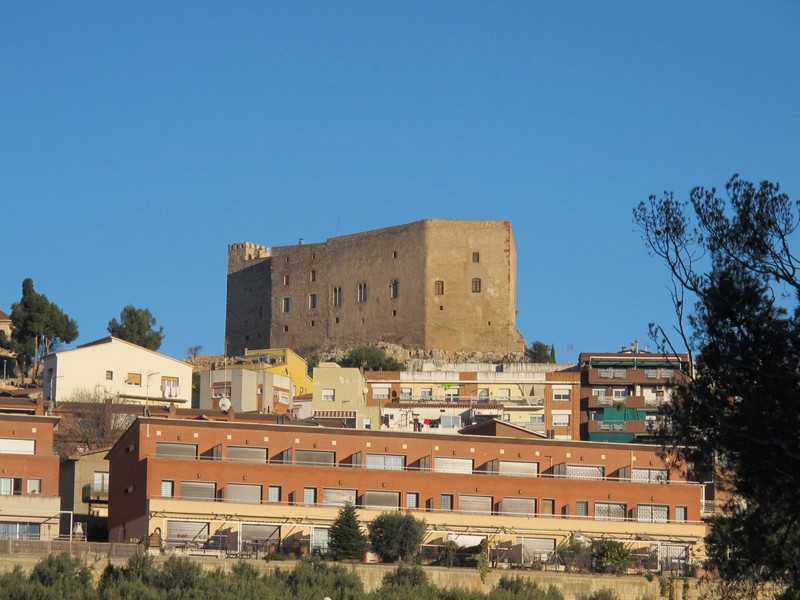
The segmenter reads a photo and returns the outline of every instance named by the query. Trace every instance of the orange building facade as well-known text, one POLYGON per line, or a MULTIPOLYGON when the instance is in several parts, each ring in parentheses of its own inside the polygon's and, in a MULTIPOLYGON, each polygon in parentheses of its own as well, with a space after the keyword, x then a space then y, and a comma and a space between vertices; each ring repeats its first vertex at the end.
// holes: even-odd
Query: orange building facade
POLYGON ((529 546, 549 550, 571 535, 614 538, 641 545, 668 544, 687 554, 700 554, 704 525, 700 522, 703 498, 702 486, 685 481, 685 474, 664 463, 653 446, 556 440, 360 430, 252 423, 241 420, 217 421, 203 419, 139 418, 110 450, 109 541, 144 540, 173 547, 237 551, 253 539, 289 550, 325 549, 328 529, 346 500, 356 504, 362 524, 387 510, 406 510, 427 521, 426 543, 487 539, 492 546, 529 546))

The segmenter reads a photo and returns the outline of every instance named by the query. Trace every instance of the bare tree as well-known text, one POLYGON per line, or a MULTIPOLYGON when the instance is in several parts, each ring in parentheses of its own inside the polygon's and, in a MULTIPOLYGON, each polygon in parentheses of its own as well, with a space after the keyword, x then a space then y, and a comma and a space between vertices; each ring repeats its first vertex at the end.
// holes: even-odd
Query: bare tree
POLYGON ((111 447, 133 422, 139 409, 136 405, 113 394, 108 393, 103 387, 93 388, 80 388, 67 398, 59 402, 59 407, 56 412, 62 419, 56 434, 55 445, 57 453, 63 457, 78 452, 88 452, 111 447))

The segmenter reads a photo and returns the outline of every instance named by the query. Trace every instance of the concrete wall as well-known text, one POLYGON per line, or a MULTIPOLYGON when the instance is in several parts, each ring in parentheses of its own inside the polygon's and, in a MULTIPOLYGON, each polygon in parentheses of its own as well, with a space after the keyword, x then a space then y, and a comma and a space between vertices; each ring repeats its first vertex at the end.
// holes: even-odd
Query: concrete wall
POLYGON ((426 220, 404 225, 333 238, 323 243, 267 248, 243 242, 229 246, 228 301, 226 316, 226 353, 239 355, 248 347, 284 346, 299 349, 316 346, 353 345, 385 341, 412 348, 464 351, 521 352, 525 345, 515 326, 516 253, 509 221, 426 220), (442 281, 445 294, 436 294, 436 281, 442 281), (472 280, 481 279, 480 292, 473 291, 472 280), (359 286, 366 286, 366 299, 359 299, 359 286), (341 302, 334 301, 335 290, 341 289, 341 302))
MULTIPOLYGON (((428 580, 438 587, 450 589, 458 588, 486 592, 495 587, 503 575, 519 576, 534 581, 544 588, 554 585, 569 600, 606 588, 614 590, 621 600, 639 600, 646 597, 660 598, 658 580, 649 582, 642 576, 614 576, 595 574, 589 575, 532 571, 512 571, 494 570, 486 575, 485 582, 481 582, 479 574, 476 569, 456 568, 424 567, 428 580)), ((367 592, 380 587, 386 574, 394 570, 396 565, 347 564, 343 566, 359 576, 367 592)), ((11 572, 18 565, 28 574, 42 557, 16 555, 6 560, 0 560, 0 573, 11 572)), ((272 573, 277 570, 286 571, 295 568, 297 563, 293 561, 285 561, 266 563, 262 561, 252 561, 253 566, 263 573, 272 573)), ((689 594, 683 595, 683 580, 676 580, 673 585, 676 600, 695 600, 700 598, 696 580, 690 579, 689 594)), ((221 568, 229 572, 238 560, 209 558, 197 560, 206 571, 221 568)), ((108 563, 104 560, 92 562, 93 556, 87 558, 97 581, 108 563)), ((127 560, 109 559, 109 563, 119 566, 126 564, 127 560)), ((155 556, 157 565, 167 557, 155 556)))

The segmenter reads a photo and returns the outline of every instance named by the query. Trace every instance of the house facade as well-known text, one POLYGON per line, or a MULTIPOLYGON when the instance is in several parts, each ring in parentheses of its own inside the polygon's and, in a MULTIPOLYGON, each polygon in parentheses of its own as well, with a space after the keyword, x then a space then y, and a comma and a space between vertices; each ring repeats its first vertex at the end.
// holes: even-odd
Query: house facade
POLYGON ((43 361, 43 387, 45 400, 55 403, 67 402, 78 393, 87 392, 91 394, 101 390, 104 396, 116 397, 131 403, 144 404, 151 403, 155 405, 173 403, 191 405, 192 367, 182 361, 113 337, 107 337, 77 347, 47 355, 43 361))
POLYGON ((109 464, 106 458, 108 451, 107 449, 79 453, 62 458, 60 462, 59 483, 62 513, 60 533, 62 537, 72 534, 89 541, 107 541, 109 474, 109 464))
POLYGON ((487 540, 491 546, 515 545, 549 552, 570 534, 616 539, 647 547, 664 544, 685 553, 702 554, 702 487, 686 481, 684 471, 664 461, 653 446, 472 435, 442 435, 250 423, 238 418, 222 422, 205 419, 138 418, 110 452, 110 541, 146 539, 178 549, 198 551, 221 549, 237 551, 249 542, 265 543, 288 550, 325 550, 329 528, 345 501, 359 506, 359 517, 365 524, 386 510, 410 511, 427 522, 426 544, 439 544, 450 539, 487 540))
POLYGON ((54 430, 59 418, 45 415, 43 402, 39 400, 15 399, 1 399, 0 404, 0 538, 47 540, 58 538, 61 512, 59 493, 59 459, 53 448, 54 430))
POLYGON ((580 374, 576 364, 494 363, 441 363, 427 362, 419 369, 396 372, 384 371, 367 372, 367 402, 381 405, 383 413, 401 411, 412 406, 421 407, 428 403, 446 404, 451 403, 473 405, 473 415, 483 414, 492 418, 498 418, 556 439, 580 439, 581 406, 580 401, 580 374), (488 412, 480 407, 488 404, 501 407, 501 412, 488 412))
POLYGON ((691 374, 692 365, 688 354, 672 354, 652 353, 639 349, 637 344, 631 344, 630 348, 623 347, 619 353, 580 353, 581 385, 580 394, 584 418, 582 424, 582 439, 593 441, 615 442, 652 441, 659 416, 659 409, 663 404, 671 401, 674 387, 691 374))
POLYGON ((228 399, 231 408, 237 412, 279 412, 283 414, 290 412, 292 404, 292 379, 288 376, 275 374, 266 370, 253 370, 241 368, 200 371, 199 409, 220 409, 219 401, 224 398, 228 399))

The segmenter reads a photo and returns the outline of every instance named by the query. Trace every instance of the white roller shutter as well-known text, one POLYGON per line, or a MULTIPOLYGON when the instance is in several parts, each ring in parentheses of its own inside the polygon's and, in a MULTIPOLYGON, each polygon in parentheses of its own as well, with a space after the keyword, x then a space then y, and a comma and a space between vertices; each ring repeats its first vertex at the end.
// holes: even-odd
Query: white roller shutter
POLYGON ((464 495, 459 494, 459 504, 458 511, 463 513, 486 514, 492 514, 492 496, 464 495))
POLYGON ((367 469, 390 470, 404 470, 406 458, 404 455, 395 455, 373 454, 366 454, 366 463, 365 465, 367 469))
POLYGON ((521 515, 536 515, 536 499, 530 498, 504 497, 502 501, 501 508, 502 514, 521 515))
POLYGON ((456 473, 462 473, 471 474, 473 470, 473 460, 464 458, 435 457, 434 470, 435 472, 456 473))
POLYGON ((322 505, 328 507, 343 507, 347 501, 355 506, 357 490, 349 489, 327 488, 323 488, 322 493, 322 505))
POLYGON ((368 491, 364 493, 363 502, 364 508, 371 509, 398 509, 400 506, 400 492, 384 491, 368 491))
POLYGON ((216 495, 216 488, 214 482, 181 481, 180 496, 183 499, 206 500, 214 500, 216 495))
POLYGON ((538 475, 538 463, 534 462, 509 461, 499 460, 498 470, 500 475, 512 476, 535 477, 538 475))
POLYGON ((260 504, 262 497, 262 485, 242 484, 228 484, 227 487, 226 502, 236 502, 256 504, 260 504))
POLYGON ((486 539, 486 536, 461 534, 452 534, 448 534, 448 541, 453 541, 460 547, 464 548, 478 546, 486 539))
POLYGON ((12 454, 35 455, 35 440, 8 438, 0 438, 0 454, 12 454))
POLYGON ((192 459, 197 458, 197 445, 192 444, 165 442, 158 442, 156 445, 156 455, 160 457, 169 458, 192 459))
POLYGON ((227 457, 229 461, 237 462, 260 463, 266 463, 267 459, 268 449, 260 447, 249 447, 229 446, 227 449, 227 457))
POLYGON ((294 465, 312 465, 333 466, 335 463, 335 453, 331 451, 303 450, 295 450, 294 455, 294 465))

